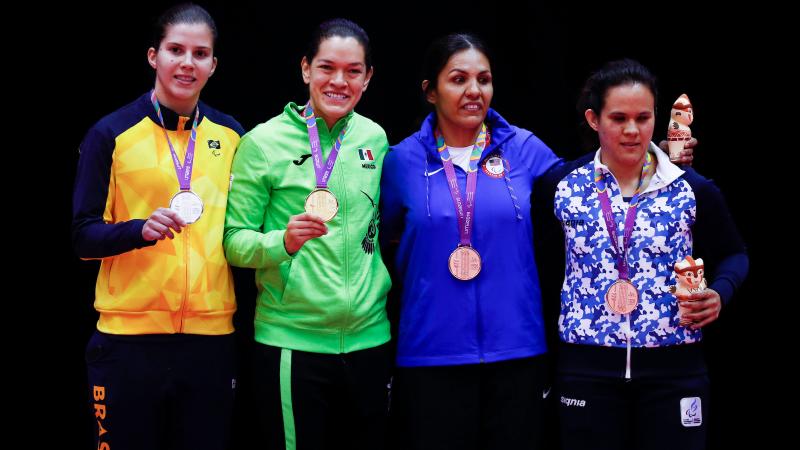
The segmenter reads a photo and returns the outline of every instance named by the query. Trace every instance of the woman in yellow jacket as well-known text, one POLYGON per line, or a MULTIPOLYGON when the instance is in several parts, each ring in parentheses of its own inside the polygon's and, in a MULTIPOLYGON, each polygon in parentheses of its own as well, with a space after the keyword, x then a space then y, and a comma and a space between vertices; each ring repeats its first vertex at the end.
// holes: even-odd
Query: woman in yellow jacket
POLYGON ((155 39, 146 56, 156 73, 155 89, 100 120, 89 130, 82 143, 73 200, 73 244, 80 258, 102 260, 96 286, 95 305, 100 317, 86 351, 92 409, 97 425, 95 437, 97 449, 154 449, 159 448, 226 449, 236 381, 232 317, 236 307, 231 272, 224 257, 222 238, 232 158, 244 129, 233 119, 199 101, 200 92, 218 64, 214 52, 216 25, 208 12, 196 5, 184 4, 166 11, 157 22, 155 39))

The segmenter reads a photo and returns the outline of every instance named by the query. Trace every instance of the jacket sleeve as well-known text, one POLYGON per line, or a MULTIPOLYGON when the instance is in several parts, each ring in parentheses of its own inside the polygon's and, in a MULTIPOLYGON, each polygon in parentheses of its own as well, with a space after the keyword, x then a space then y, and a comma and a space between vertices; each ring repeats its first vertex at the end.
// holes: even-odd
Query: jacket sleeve
MULTIPOLYGON (((559 301, 561 288, 565 275, 565 247, 563 231, 561 224, 555 213, 555 194, 559 183, 572 171, 586 164, 593 156, 592 152, 572 161, 559 161, 554 164, 543 174, 535 180, 533 190, 531 212, 534 235, 534 253, 537 264, 543 301, 543 306, 548 326, 556 323, 560 309, 559 301)), ((548 338, 554 343, 558 342, 557 338, 548 330, 548 338)))
POLYGON ((271 187, 269 163, 263 151, 247 134, 240 142, 233 163, 231 173, 232 177, 231 190, 228 196, 223 244, 227 260, 232 266, 261 269, 277 267, 280 263, 291 259, 284 246, 285 229, 263 232, 265 212, 270 200, 271 187))
MULTIPOLYGON (((147 219, 137 219, 115 223, 110 215, 103 216, 108 202, 113 202, 113 195, 109 201, 109 193, 115 190, 115 181, 112 164, 115 142, 112 132, 96 125, 87 134, 80 146, 80 153, 73 194, 72 238, 74 248, 79 257, 86 259, 104 258, 124 253, 142 247, 154 245, 157 241, 146 241, 142 236, 142 229, 147 219)), ((109 203, 109 210, 113 210, 113 204, 109 203)))
POLYGON ((381 217, 379 237, 382 249, 397 245, 403 231, 405 211, 402 200, 402 168, 400 162, 400 153, 391 147, 384 160, 381 182, 381 190, 380 211, 381 217))
POLYGON ((530 172, 531 176, 534 181, 555 166, 563 162, 548 146, 531 132, 525 139, 522 144, 523 148, 521 155, 526 166, 530 172))
POLYGON ((695 189, 697 205, 696 219, 692 231, 694 246, 694 254, 698 257, 704 258, 706 262, 706 272, 709 276, 709 288, 719 293, 723 303, 728 303, 747 275, 749 268, 749 260, 744 242, 740 235, 730 214, 723 196, 719 189, 710 181, 704 179, 695 183, 695 189))

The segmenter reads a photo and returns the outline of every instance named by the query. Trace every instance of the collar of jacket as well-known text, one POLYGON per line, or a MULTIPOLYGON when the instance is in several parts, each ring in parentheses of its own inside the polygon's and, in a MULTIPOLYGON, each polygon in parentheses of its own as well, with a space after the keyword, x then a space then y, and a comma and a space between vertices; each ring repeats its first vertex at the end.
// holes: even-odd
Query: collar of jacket
MULTIPOLYGON (((481 160, 487 155, 510 139, 515 136, 516 132, 506 120, 494 110, 490 108, 487 112, 485 121, 489 130, 491 138, 490 145, 482 151, 481 160)), ((436 113, 432 112, 425 119, 420 130, 417 134, 417 138, 425 147, 434 160, 440 160, 435 137, 436 119, 436 113)))
MULTIPOLYGON (((352 109, 348 114, 341 118, 334 124, 333 128, 329 130, 325 121, 325 120, 318 116, 316 118, 318 129, 326 132, 330 135, 338 136, 338 133, 341 131, 342 127, 346 125, 354 115, 354 111, 352 109)), ((285 106, 284 111, 298 127, 306 128, 307 126, 306 121, 302 114, 305 104, 299 105, 293 102, 290 102, 285 106)))
MULTIPOLYGON (((181 117, 184 117, 183 130, 191 130, 195 112, 197 107, 201 108, 198 120, 198 126, 201 124, 205 116, 204 110, 206 109, 206 105, 202 101, 198 101, 198 106, 193 110, 189 116, 182 116, 167 107, 162 103, 159 102, 166 129, 170 131, 176 131, 181 117)), ((150 94, 148 91, 143 97, 143 101, 147 102, 148 116, 152 121, 160 126, 161 123, 151 102, 150 98, 150 94)))
MULTIPOLYGON (((656 172, 642 194, 650 192, 656 191, 670 184, 682 175, 685 171, 670 161, 669 156, 660 149, 656 144, 651 141, 649 145, 648 151, 656 157, 657 161, 656 172)), ((600 148, 595 152, 594 162, 594 166, 599 169, 603 173, 610 173, 608 167, 600 162, 600 148)))

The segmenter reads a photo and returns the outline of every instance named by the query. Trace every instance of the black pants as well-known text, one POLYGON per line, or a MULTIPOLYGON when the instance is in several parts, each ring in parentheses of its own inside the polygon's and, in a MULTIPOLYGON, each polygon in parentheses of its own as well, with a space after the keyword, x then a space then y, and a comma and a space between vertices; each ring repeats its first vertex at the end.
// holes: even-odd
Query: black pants
POLYGON ((222 450, 229 447, 230 425, 236 383, 235 372, 235 346, 233 336, 163 335, 119 336, 95 332, 86 349, 91 410, 95 420, 95 447, 99 450, 183 449, 222 450))
POLYGON ((709 406, 709 382, 699 345, 634 349, 631 358, 631 379, 624 379, 625 350, 591 346, 561 345, 559 371, 556 379, 563 450, 662 450, 701 450, 706 448, 709 406))
POLYGON ((345 448, 355 450, 378 450, 384 448, 391 372, 391 358, 389 345, 343 354, 323 354, 284 349, 257 343, 254 356, 254 380, 259 418, 260 445, 254 448, 274 450, 278 449, 317 450, 345 448))
POLYGON ((397 368, 394 380, 392 395, 393 434, 399 449, 420 449, 453 450, 488 449, 508 450, 540 448, 545 399, 549 393, 545 355, 493 363, 473 365, 397 368))

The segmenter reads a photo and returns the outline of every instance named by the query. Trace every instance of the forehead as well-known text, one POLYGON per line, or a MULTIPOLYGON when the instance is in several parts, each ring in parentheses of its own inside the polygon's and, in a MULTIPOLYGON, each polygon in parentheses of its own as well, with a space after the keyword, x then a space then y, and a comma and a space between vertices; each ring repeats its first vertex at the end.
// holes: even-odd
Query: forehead
POLYGON ((175 23, 167 26, 165 32, 162 42, 183 44, 196 46, 209 47, 213 47, 213 35, 212 31, 206 23, 175 23))
POLYGON ((604 109, 610 110, 625 109, 644 109, 653 110, 655 101, 653 94, 647 86, 639 83, 630 83, 609 88, 606 93, 604 109))
POLYGON ((322 59, 339 63, 352 64, 365 63, 365 50, 359 41, 353 37, 332 36, 321 41, 317 53, 314 57, 315 61, 322 59))
POLYGON ((448 72, 455 69, 466 70, 474 70, 480 72, 490 70, 490 65, 487 57, 480 51, 474 48, 469 48, 455 53, 449 58, 444 70, 448 72))

